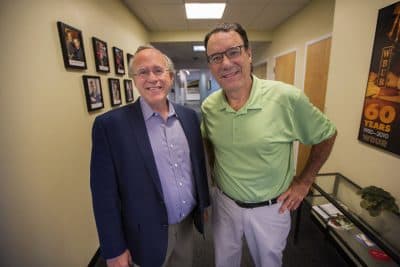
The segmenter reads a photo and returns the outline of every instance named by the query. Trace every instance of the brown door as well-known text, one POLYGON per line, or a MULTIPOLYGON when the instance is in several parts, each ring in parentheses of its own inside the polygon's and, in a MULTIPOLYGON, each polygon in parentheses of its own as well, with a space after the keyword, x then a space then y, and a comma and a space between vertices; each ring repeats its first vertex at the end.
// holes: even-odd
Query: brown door
POLYGON ((275 80, 281 81, 290 84, 294 85, 295 64, 296 56, 296 52, 294 51, 275 58, 275 70, 274 68, 275 76, 275 80))
MULTIPOLYGON (((327 82, 327 78, 329 65, 331 42, 331 37, 319 41, 308 45, 307 50, 306 66, 304 88, 304 92, 309 98, 311 102, 323 112, 324 111, 327 82)), ((298 152, 297 170, 296 172, 298 176, 304 168, 310 153, 311 146, 300 144, 298 152)))
POLYGON ((266 79, 267 77, 267 63, 265 63, 267 62, 263 63, 254 67, 253 74, 257 77, 262 79, 266 79))

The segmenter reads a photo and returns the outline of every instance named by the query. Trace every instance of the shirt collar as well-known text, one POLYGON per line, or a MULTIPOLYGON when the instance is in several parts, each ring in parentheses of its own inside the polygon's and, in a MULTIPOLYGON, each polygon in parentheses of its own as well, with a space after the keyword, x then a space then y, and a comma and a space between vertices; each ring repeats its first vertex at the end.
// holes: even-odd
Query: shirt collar
MULTIPOLYGON (((153 111, 149 104, 143 99, 145 98, 140 97, 139 99, 143 115, 145 121, 149 120, 151 117, 160 113, 153 111)), ((177 115, 174 108, 172 104, 168 99, 167 101, 169 108, 168 118, 173 116, 177 117, 177 115)))

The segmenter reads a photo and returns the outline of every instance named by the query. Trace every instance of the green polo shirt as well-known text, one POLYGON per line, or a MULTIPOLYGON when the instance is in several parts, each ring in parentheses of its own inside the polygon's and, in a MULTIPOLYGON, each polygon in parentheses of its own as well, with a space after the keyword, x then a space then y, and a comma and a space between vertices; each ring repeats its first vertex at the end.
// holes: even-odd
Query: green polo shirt
POLYGON ((202 104, 202 135, 211 142, 214 148, 215 156, 214 176, 218 187, 231 197, 244 202, 261 202, 278 196, 288 188, 294 175, 293 149, 293 141, 297 140, 305 144, 317 144, 330 137, 336 132, 336 128, 321 111, 311 104, 303 92, 293 86, 276 81, 263 80, 253 76, 253 82, 249 99, 241 109, 236 111, 231 108, 226 100, 222 90, 218 90, 209 96, 202 104))

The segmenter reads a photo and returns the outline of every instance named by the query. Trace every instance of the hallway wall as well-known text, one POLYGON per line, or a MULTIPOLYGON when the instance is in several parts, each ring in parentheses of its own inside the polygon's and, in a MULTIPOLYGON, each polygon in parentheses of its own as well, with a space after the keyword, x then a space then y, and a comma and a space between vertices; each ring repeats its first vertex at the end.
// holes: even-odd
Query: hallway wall
MULTIPOLYGON (((290 18, 274 30, 272 36, 273 40, 266 48, 264 57, 267 62, 267 79, 275 79, 275 75, 274 71, 275 65, 275 58, 291 52, 296 52, 295 67, 294 85, 303 90, 304 86, 305 65, 305 59, 306 55, 305 51, 307 42, 325 37, 332 33, 333 23, 335 0, 313 0, 299 12, 290 18)), ((295 158, 297 158, 298 148, 297 141, 294 147, 295 158)))
POLYGON ((339 134, 332 154, 324 170, 341 172, 362 186, 377 185, 392 193, 397 199, 398 205, 400 201, 399 170, 400 157, 389 153, 358 141, 357 137, 364 100, 365 91, 367 83, 377 20, 378 10, 396 2, 387 0, 336 0, 330 67, 328 79, 327 102, 327 113, 337 126, 339 134))
POLYGON ((325 109, 326 114, 337 126, 339 134, 331 156, 320 172, 340 172, 362 186, 375 185, 380 186, 394 195, 399 203, 400 199, 400 191, 398 170, 399 156, 394 155, 360 142, 357 139, 360 120, 369 70, 378 11, 380 9, 397 1, 390 0, 328 0, 313 0, 310 4, 279 27, 273 33, 273 41, 267 49, 265 57, 268 61, 268 78, 272 78, 274 63, 273 57, 287 51, 297 50, 295 85, 303 90, 305 63, 305 43, 325 35, 332 33, 332 43, 325 109))
POLYGON ((295 81, 294 85, 303 90, 304 84, 305 62, 305 43, 309 41, 314 40, 331 33, 332 32, 335 0, 313 0, 303 9, 274 30, 272 36, 273 42, 267 47, 265 56, 268 61, 267 77, 273 80, 275 62, 274 58, 288 52, 296 51, 295 77, 295 81))
POLYGON ((91 37, 95 36, 107 42, 110 60, 113 60, 111 46, 116 46, 124 50, 124 57, 126 61, 126 52, 134 53, 138 45, 148 42, 147 32, 144 28, 120 1, 76 0, 66 1, 40 0, 3 0, 0 4, 1 71, 0 104, 1 123, 0 140, 1 153, 0 158, 0 266, 61 267, 86 266, 98 247, 98 241, 92 213, 89 184, 90 135, 92 122, 95 116, 110 109, 110 104, 107 81, 107 77, 116 77, 112 61, 110 74, 97 74, 95 68, 91 37), (68 70, 64 68, 56 23, 59 20, 82 30, 88 68, 84 71, 68 70), (101 76, 105 108, 98 112, 89 114, 86 109, 82 80, 82 74, 101 76))

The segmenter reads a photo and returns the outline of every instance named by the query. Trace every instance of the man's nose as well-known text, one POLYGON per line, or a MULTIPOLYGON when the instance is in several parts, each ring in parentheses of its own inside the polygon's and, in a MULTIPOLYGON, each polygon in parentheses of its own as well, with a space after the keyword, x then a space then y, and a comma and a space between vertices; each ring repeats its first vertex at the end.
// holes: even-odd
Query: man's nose
POLYGON ((221 64, 230 63, 231 61, 226 54, 223 54, 223 58, 222 59, 221 64))

